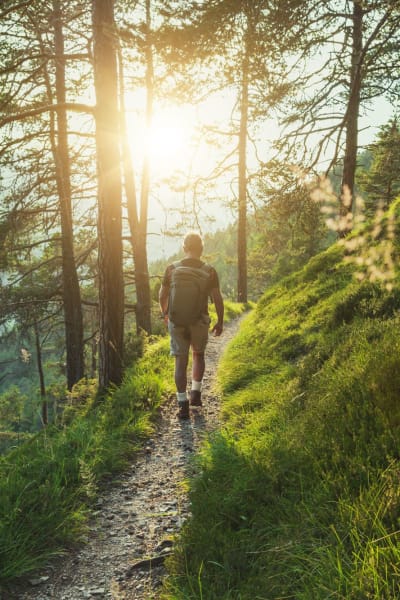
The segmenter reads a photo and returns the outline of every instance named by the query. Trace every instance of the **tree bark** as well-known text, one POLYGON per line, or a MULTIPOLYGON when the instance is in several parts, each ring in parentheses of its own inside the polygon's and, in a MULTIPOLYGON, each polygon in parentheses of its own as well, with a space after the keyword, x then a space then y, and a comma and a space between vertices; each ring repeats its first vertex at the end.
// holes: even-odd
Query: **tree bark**
POLYGON ((43 426, 44 425, 45 427, 48 423, 48 405, 46 397, 46 391, 44 375, 41 349, 39 329, 37 321, 35 320, 33 325, 34 329, 37 366, 38 370, 40 390, 40 394, 42 401, 42 409, 41 413, 43 426))
MULTIPOLYGON (((141 186, 140 213, 139 229, 137 237, 136 252, 134 253, 135 267, 135 277, 137 302, 136 315, 137 331, 144 330, 151 334, 151 295, 147 255, 147 227, 150 181, 150 158, 147 151, 144 159, 141 186)), ((154 80, 153 55, 151 35, 151 0, 146 0, 146 115, 146 128, 149 133, 151 128, 153 112, 154 80)))
MULTIPOLYGON (((140 207, 138 212, 136 187, 134 173, 132 166, 132 158, 127 138, 127 131, 125 119, 125 112, 122 108, 121 112, 123 139, 123 157, 125 188, 127 203, 128 220, 130 231, 135 273, 136 307, 135 311, 137 333, 143 330, 150 334, 152 329, 151 316, 151 309, 152 303, 151 298, 150 279, 148 269, 147 244, 147 231, 150 177, 150 160, 147 150, 144 156, 140 193, 140 207)), ((145 53, 146 67, 145 85, 146 89, 146 131, 150 133, 153 111, 154 83, 153 52, 151 34, 151 0, 146 0, 146 27, 145 31, 146 41, 145 53)), ((124 96, 122 56, 120 59, 120 93, 122 104, 124 96)))
POLYGON ((352 31, 352 50, 350 80, 350 91, 346 117, 346 135, 345 152, 341 188, 342 194, 341 198, 340 215, 342 219, 342 224, 340 228, 339 235, 343 237, 348 233, 349 227, 348 215, 352 211, 358 144, 358 125, 362 80, 361 66, 363 47, 362 35, 363 15, 362 0, 353 0, 352 31))
POLYGON ((247 145, 249 101, 249 50, 248 46, 249 42, 249 23, 245 35, 245 42, 244 53, 242 65, 242 76, 240 106, 240 121, 238 150, 239 154, 238 169, 238 223, 237 244, 238 266, 237 302, 247 302, 247 145))
POLYGON ((99 384, 101 389, 106 389, 111 383, 119 385, 122 379, 123 351, 124 295, 122 264, 122 231, 121 186, 119 139, 118 87, 117 76, 117 34, 114 21, 114 0, 93 0, 92 5, 94 76, 96 96, 96 108, 95 112, 98 183, 99 301, 99 384))
MULTIPOLYGON (((56 167, 56 177, 60 208, 61 230, 62 264, 62 272, 63 284, 62 289, 64 312, 66 343, 67 387, 70 391, 74 384, 84 376, 84 360, 83 321, 79 282, 74 255, 70 171, 70 162, 68 144, 68 135, 67 114, 65 108, 60 107, 57 111, 57 145, 52 144, 56 167)), ((61 15, 60 0, 53 0, 56 65, 55 75, 56 79, 56 101, 60 106, 64 106, 66 102, 64 43, 61 15)))

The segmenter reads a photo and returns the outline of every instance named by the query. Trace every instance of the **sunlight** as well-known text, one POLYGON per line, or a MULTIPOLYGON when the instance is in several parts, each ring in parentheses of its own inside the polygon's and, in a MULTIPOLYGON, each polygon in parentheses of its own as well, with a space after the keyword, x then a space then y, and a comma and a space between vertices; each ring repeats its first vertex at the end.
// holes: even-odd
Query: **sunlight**
POLYGON ((194 124, 193 111, 188 107, 175 107, 166 109, 159 109, 154 114, 150 131, 146 131, 144 123, 139 118, 137 114, 128 112, 127 125, 129 142, 136 165, 141 165, 145 155, 149 156, 151 164, 151 171, 155 178, 163 178, 173 174, 177 170, 188 168, 192 151, 191 144, 194 131, 194 124))

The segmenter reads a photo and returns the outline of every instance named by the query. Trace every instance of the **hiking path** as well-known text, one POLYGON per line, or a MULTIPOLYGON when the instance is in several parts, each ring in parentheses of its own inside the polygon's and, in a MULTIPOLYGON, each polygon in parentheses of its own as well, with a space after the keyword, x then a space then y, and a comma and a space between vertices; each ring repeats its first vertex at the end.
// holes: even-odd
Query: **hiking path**
POLYGON ((190 514, 190 507, 183 483, 194 471, 193 457, 205 436, 219 425, 219 399, 215 387, 215 371, 220 356, 225 346, 237 332, 238 319, 225 326, 222 336, 218 337, 210 336, 206 352, 206 370, 203 381, 203 407, 191 409, 191 418, 187 421, 178 420, 176 416, 177 406, 175 397, 168 400, 161 408, 159 421, 153 434, 127 470, 105 485, 97 500, 88 528, 87 542, 53 562, 3 594, 2 600, 77 600, 90 599, 141 600, 156 599, 166 573, 163 560, 170 554, 174 538, 190 514))

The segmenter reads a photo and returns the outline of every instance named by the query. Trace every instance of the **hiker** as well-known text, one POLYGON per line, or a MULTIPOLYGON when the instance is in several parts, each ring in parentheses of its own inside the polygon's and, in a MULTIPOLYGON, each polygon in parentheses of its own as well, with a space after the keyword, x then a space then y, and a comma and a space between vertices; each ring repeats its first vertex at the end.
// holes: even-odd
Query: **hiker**
POLYGON ((204 354, 208 339, 210 320, 208 312, 208 298, 211 297, 217 311, 217 321, 211 331, 217 336, 221 335, 223 328, 224 305, 219 286, 219 281, 217 273, 213 267, 200 260, 203 250, 203 244, 201 236, 196 233, 189 233, 185 236, 183 244, 184 258, 168 266, 164 274, 159 295, 160 308, 168 328, 170 336, 170 354, 175 357, 175 382, 177 390, 178 410, 177 416, 182 419, 189 418, 189 400, 187 396, 187 369, 190 347, 192 351, 192 379, 190 395, 190 406, 202 406, 201 393, 205 362, 204 354))

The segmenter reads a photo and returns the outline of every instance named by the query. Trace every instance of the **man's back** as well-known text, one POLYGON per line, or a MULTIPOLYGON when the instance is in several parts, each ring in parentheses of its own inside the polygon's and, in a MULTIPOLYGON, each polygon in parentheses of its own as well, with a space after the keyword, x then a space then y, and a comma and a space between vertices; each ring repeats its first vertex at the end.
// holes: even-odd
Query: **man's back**
POLYGON ((212 289, 216 286, 217 277, 214 268, 198 259, 187 258, 170 265, 168 273, 169 286, 168 316, 170 321, 177 325, 191 325, 197 322, 202 316, 208 314, 208 298, 212 289))

